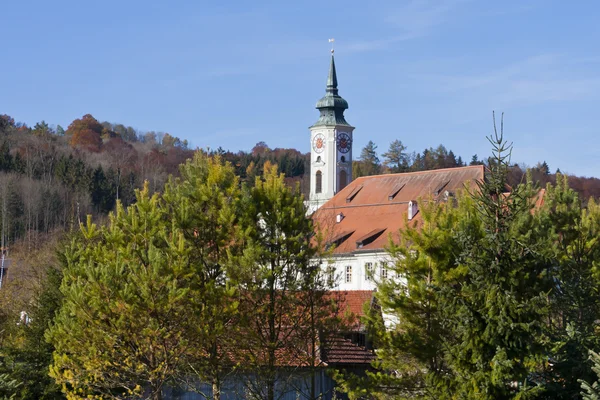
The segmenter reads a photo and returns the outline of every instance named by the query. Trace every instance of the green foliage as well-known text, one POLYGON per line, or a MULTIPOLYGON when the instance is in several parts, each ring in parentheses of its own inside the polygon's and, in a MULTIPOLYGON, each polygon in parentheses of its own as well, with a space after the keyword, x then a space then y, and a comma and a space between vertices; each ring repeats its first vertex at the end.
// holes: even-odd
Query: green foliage
MULTIPOLYGON (((248 291, 241 305, 243 318, 241 325, 243 330, 243 340, 239 343, 247 388, 254 397, 274 400, 276 385, 280 390, 287 387, 286 374, 278 365, 289 363, 316 368, 318 331, 326 337, 324 329, 332 320, 331 300, 327 299, 324 291, 325 287, 320 275, 319 263, 315 259, 318 249, 311 244, 313 229, 311 220, 306 217, 306 211, 298 188, 292 189, 285 184, 283 175, 279 173, 276 166, 265 164, 265 171, 262 177, 257 178, 254 187, 246 189, 243 206, 244 214, 244 226, 247 242, 241 262, 244 268, 242 278, 248 291)), ((316 396, 316 388, 312 386, 312 393, 316 396)))
POLYGON ((394 140, 390 145, 388 151, 385 153, 383 153, 384 160, 383 165, 389 168, 390 172, 394 172, 394 173, 407 171, 409 167, 408 162, 408 156, 404 151, 408 148, 399 140, 394 140))
POLYGON ((126 210, 118 203, 116 213, 111 215, 109 226, 99 227, 92 223, 90 217, 82 230, 82 238, 72 242, 65 252, 64 278, 60 289, 65 298, 54 324, 47 333, 48 340, 55 346, 54 359, 50 372, 70 398, 95 398, 119 396, 145 395, 149 398, 160 398, 163 387, 181 368, 183 356, 190 346, 185 333, 190 331, 193 312, 187 299, 194 272, 189 263, 189 250, 184 245, 183 233, 170 222, 158 195, 150 196, 147 188, 137 193, 137 202, 126 210))
MULTIPOLYGON (((187 355, 189 369, 182 371, 183 377, 195 376, 203 382, 210 382, 213 387, 213 398, 218 399, 224 377, 231 372, 237 360, 231 358, 235 348, 239 320, 238 309, 240 292, 235 278, 239 274, 237 261, 241 254, 242 233, 239 228, 241 193, 238 180, 230 163, 223 164, 220 157, 209 158, 199 151, 195 156, 180 167, 180 178, 170 179, 166 186, 164 196, 166 207, 174 225, 183 233, 183 246, 189 250, 188 261, 193 270, 194 279, 190 284, 189 307, 194 310, 193 319, 188 337, 192 345, 187 355)), ((193 385, 196 381, 190 382, 186 386, 193 385)))
POLYGON ((0 399, 5 400, 12 400, 16 398, 17 392, 22 385, 22 383, 16 380, 11 378, 9 374, 0 374, 0 399))
POLYGON ((593 351, 589 351, 589 357, 593 364, 592 369, 595 374, 594 380, 591 384, 584 380, 579 380, 581 387, 581 394, 583 400, 600 400, 600 355, 593 351))
POLYGON ((4 346, 2 368, 5 377, 20 383, 12 393, 16 399, 42 400, 59 399, 64 398, 60 388, 48 374, 49 367, 51 363, 53 348, 45 339, 45 332, 53 319, 60 305, 61 295, 59 290, 62 274, 54 268, 49 268, 40 294, 36 296, 27 311, 28 324, 22 317, 19 323, 15 325, 11 336, 12 340, 4 346))
POLYGON ((381 165, 380 160, 377 154, 377 146, 373 141, 369 141, 365 147, 361 150, 360 157, 360 169, 356 171, 360 175, 354 175, 356 179, 356 177, 373 175, 378 175, 381 171, 381 165))
POLYGON ((508 399, 538 398, 549 390, 543 375, 548 365, 547 328, 546 322, 550 316, 549 295, 554 286, 548 272, 553 266, 546 229, 532 210, 537 193, 531 184, 520 185, 507 192, 507 179, 510 150, 500 133, 489 138, 494 148, 494 157, 490 159, 490 171, 484 182, 479 182, 476 191, 444 203, 435 203, 430 199, 420 199, 418 203, 422 222, 418 225, 407 224, 400 234, 401 242, 390 245, 389 252, 396 261, 395 270, 405 281, 379 281, 377 295, 383 314, 391 317, 392 325, 387 327, 375 318, 369 318, 377 349, 378 359, 363 380, 342 375, 344 388, 355 398, 508 399))
POLYGON ((547 295, 551 282, 547 277, 548 261, 542 254, 545 242, 532 232, 531 198, 533 194, 526 185, 521 185, 506 194, 506 180, 511 149, 502 138, 502 131, 489 138, 494 150, 490 163, 490 172, 485 181, 479 183, 479 191, 474 194, 476 217, 481 220, 482 231, 458 230, 455 235, 458 245, 455 271, 465 271, 461 280, 440 289, 441 311, 447 318, 443 326, 450 330, 445 341, 447 361, 455 376, 450 385, 456 397, 486 399, 532 398, 544 390, 531 382, 531 378, 544 364, 545 352, 541 340, 543 336, 543 322, 547 314, 547 295))
POLYGON ((596 274, 600 252, 600 208, 592 199, 588 203, 587 208, 583 208, 576 192, 569 187, 567 177, 559 175, 555 186, 547 185, 542 211, 537 214, 541 231, 546 233, 548 244, 546 251, 549 257, 556 261, 552 272, 556 285, 551 294, 551 318, 549 322, 547 335, 551 345, 551 366, 545 374, 548 385, 557 399, 570 399, 578 396, 579 390, 579 379, 588 380, 594 379, 594 375, 587 362, 588 350, 600 347, 600 338, 597 333, 600 308, 599 278, 596 274))

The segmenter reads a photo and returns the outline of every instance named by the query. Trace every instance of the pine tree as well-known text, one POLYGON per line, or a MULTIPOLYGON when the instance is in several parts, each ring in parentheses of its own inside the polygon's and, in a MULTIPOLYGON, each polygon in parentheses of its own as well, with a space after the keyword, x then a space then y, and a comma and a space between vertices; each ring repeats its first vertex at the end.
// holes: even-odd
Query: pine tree
POLYGON ((462 273, 453 270, 456 260, 456 249, 461 245, 453 233, 461 228, 482 235, 480 220, 470 217, 475 211, 475 204, 470 196, 459 193, 454 202, 437 203, 431 199, 418 199, 422 224, 408 224, 399 233, 400 241, 389 243, 388 252, 395 261, 391 268, 400 279, 390 279, 377 282, 377 299, 382 311, 367 313, 367 325, 376 349, 377 359, 364 377, 338 373, 337 378, 351 398, 402 399, 441 399, 448 395, 448 382, 454 374, 446 361, 444 340, 450 331, 443 326, 446 317, 441 311, 439 289, 462 279, 462 273), (387 316, 392 324, 387 326, 383 323, 382 314, 387 316))
POLYGON ((316 340, 315 336, 320 327, 324 327, 329 315, 330 306, 318 276, 320 272, 319 264, 315 259, 316 249, 311 242, 313 228, 311 220, 306 217, 306 212, 298 186, 294 189, 289 188, 275 166, 265 163, 263 176, 257 178, 254 187, 245 189, 243 209, 245 217, 243 225, 247 235, 247 243, 242 261, 245 275, 244 286, 248 289, 240 305, 244 317, 241 322, 243 337, 239 344, 240 356, 243 360, 243 371, 247 390, 255 398, 274 400, 278 394, 290 389, 289 374, 279 366, 289 363, 293 366, 301 365, 311 367, 316 355, 316 347, 309 346, 316 340))
POLYGON ((383 164, 390 169, 391 172, 405 172, 408 168, 407 159, 407 155, 404 151, 408 148, 399 140, 394 140, 390 145, 388 151, 382 155, 385 159, 383 164))
POLYGON ((158 195, 150 196, 146 187, 138 193, 137 202, 126 210, 118 203, 116 213, 111 215, 109 226, 99 228, 88 219, 87 224, 81 228, 81 239, 74 239, 65 252, 64 278, 60 288, 65 300, 47 337, 55 347, 53 364, 50 369, 51 376, 61 385, 70 398, 96 398, 126 396, 139 396, 150 399, 161 400, 163 388, 182 368, 183 356, 188 352, 190 344, 186 335, 193 320, 193 311, 189 306, 190 282, 194 277, 194 271, 189 268, 189 250, 185 247, 183 233, 171 223, 158 195))
POLYGON ((600 283, 595 273, 595 266, 600 256, 600 208, 592 199, 588 203, 587 208, 583 208, 576 191, 569 188, 567 176, 557 175, 555 186, 547 185, 542 211, 538 213, 540 230, 547 235, 548 245, 546 249, 549 258, 554 260, 555 265, 552 271, 555 287, 550 296, 552 313, 548 326, 548 336, 551 343, 551 366, 545 373, 548 389, 556 399, 569 399, 577 397, 580 390, 578 379, 589 380, 594 379, 594 372, 589 368, 588 349, 600 348, 600 339, 596 332, 598 319, 600 319, 600 283))
POLYGON ((379 158, 377 154, 377 145, 373 141, 369 141, 365 147, 361 150, 360 157, 360 161, 362 164, 362 171, 363 175, 378 175, 381 171, 381 166, 379 158))
POLYGON ((243 235, 239 228, 241 193, 238 180, 231 165, 223 162, 219 156, 210 158, 198 151, 193 158, 180 166, 180 178, 170 179, 165 188, 164 199, 175 226, 182 231, 185 247, 190 249, 189 258, 195 281, 189 301, 189 307, 195 310, 189 338, 194 348, 187 357, 190 366, 182 375, 188 386, 196 384, 197 380, 188 381, 187 377, 197 377, 202 382, 209 382, 212 386, 212 399, 219 400, 224 379, 234 368, 237 360, 231 358, 235 347, 239 321, 238 307, 240 291, 235 279, 237 275, 237 261, 241 255, 243 235))

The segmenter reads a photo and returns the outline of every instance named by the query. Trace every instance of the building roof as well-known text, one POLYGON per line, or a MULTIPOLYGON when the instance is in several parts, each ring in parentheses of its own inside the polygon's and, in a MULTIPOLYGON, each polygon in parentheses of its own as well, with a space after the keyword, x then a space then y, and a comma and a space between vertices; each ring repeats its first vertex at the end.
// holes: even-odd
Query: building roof
MULTIPOLYGON (((475 188, 476 182, 484 180, 484 166, 478 165, 464 167, 405 173, 379 175, 357 178, 327 202, 313 214, 314 223, 322 232, 326 243, 335 245, 334 253, 339 255, 367 251, 381 251, 388 244, 390 234, 397 240, 399 230, 406 225, 409 202, 417 202, 418 199, 425 200, 443 201, 466 187, 475 188), (336 215, 343 214, 340 222, 336 223, 336 215)), ((418 210, 410 222, 420 224, 421 215, 418 210)))
POLYGON ((365 303, 371 304, 374 298, 374 291, 370 290, 351 290, 347 291, 335 291, 330 296, 334 298, 338 303, 339 310, 342 314, 347 313, 353 314, 357 317, 361 317, 365 315, 363 309, 365 303))

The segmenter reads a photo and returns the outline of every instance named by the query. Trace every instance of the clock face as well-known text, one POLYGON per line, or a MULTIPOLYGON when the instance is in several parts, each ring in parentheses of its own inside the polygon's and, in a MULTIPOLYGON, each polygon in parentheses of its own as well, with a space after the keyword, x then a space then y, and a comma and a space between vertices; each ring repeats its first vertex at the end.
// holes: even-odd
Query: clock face
POLYGON ((325 145, 325 139, 324 135, 319 133, 313 139, 313 148, 316 153, 320 153, 323 152, 325 145))
POLYGON ((337 135, 337 146, 338 150, 342 153, 347 153, 350 151, 352 142, 352 140, 348 133, 342 132, 337 135))

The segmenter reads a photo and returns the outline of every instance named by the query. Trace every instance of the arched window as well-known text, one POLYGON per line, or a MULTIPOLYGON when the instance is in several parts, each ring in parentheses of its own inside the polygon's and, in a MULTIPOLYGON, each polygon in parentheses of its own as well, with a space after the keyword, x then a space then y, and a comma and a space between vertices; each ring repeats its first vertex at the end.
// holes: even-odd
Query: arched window
POLYGON ((315 188, 316 186, 315 192, 318 193, 322 193, 322 175, 321 171, 317 171, 315 175, 315 184, 316 182, 315 188))
POLYGON ((321 156, 317 156, 316 162, 319 163, 323 162, 322 161, 321 156))
POLYGON ((341 170, 339 174, 339 190, 342 190, 347 184, 347 173, 345 170, 341 170))

